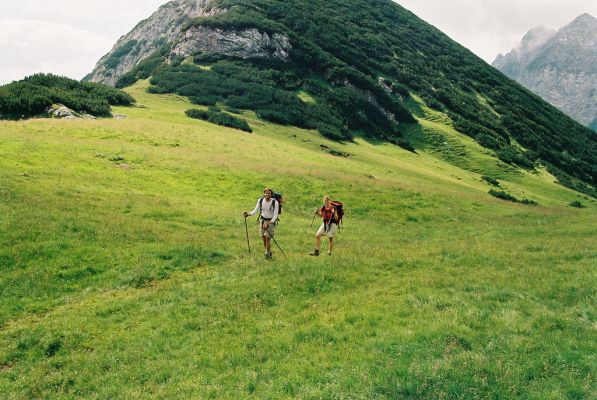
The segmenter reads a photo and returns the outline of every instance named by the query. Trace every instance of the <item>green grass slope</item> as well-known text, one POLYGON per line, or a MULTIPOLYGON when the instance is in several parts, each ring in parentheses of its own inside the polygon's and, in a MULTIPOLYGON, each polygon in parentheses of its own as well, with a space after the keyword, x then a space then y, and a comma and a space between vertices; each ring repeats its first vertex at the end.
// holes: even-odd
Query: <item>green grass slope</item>
POLYGON ((146 80, 127 89, 139 106, 114 110, 129 115, 126 120, 36 120, 0 123, 0 392, 4 399, 57 398, 306 398, 590 398, 596 395, 595 273, 597 216, 594 201, 556 184, 550 174, 521 172, 495 159, 475 142, 456 134, 447 117, 421 106, 410 138, 422 144, 416 155, 389 144, 360 140, 345 144, 328 141, 314 131, 269 124, 247 111, 243 115, 254 131, 250 134, 185 117, 189 102, 180 96, 146 94, 146 80), (252 255, 247 255, 242 211, 250 209, 266 184, 284 192, 287 201, 276 238, 290 259, 276 251, 272 263, 262 259, 255 221, 250 219, 252 255), (308 257, 312 244, 311 214, 325 192, 346 203, 346 220, 333 257, 308 257), (490 174, 510 193, 538 201, 537 207, 506 202, 487 195, 490 186, 479 177, 490 174), (349 157, 334 157, 322 145, 353 155, 349 157), (581 201, 587 208, 569 208, 570 201, 581 201))

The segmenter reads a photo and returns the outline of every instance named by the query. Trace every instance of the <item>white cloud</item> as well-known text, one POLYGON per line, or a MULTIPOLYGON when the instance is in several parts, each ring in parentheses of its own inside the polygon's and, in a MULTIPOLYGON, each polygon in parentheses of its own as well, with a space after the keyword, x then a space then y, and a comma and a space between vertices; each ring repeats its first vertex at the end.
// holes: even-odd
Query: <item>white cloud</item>
POLYGON ((516 47, 526 32, 535 27, 542 26, 558 29, 566 25, 579 15, 587 13, 597 17, 597 1, 593 0, 483 0, 474 1, 468 0, 452 0, 448 1, 434 0, 394 0, 401 5, 444 32, 453 39, 466 47, 488 62, 492 62, 499 53, 505 53, 516 47))
POLYGON ((149 17, 153 11, 157 10, 160 5, 165 4, 168 0, 54 0, 50 1, 38 0, 3 0, 0 4, 0 19, 24 19, 50 22, 68 25, 104 36, 115 36, 115 39, 129 31, 142 19, 149 17))
POLYGON ((0 61, 0 81, 9 82, 37 72, 54 73, 80 79, 91 70, 90 66, 94 65, 105 49, 109 49, 113 44, 110 40, 103 36, 66 25, 39 21, 16 19, 0 20, 0 47, 2 54, 0 61))
POLYGON ((111 49, 119 37, 127 33, 141 20, 150 16, 161 4, 165 4, 167 0, 54 0, 50 1, 34 0, 21 0, 17 1, 1 0, 0 5, 0 84, 4 84, 37 72, 51 72, 76 79, 80 79, 92 70, 99 59, 111 49))

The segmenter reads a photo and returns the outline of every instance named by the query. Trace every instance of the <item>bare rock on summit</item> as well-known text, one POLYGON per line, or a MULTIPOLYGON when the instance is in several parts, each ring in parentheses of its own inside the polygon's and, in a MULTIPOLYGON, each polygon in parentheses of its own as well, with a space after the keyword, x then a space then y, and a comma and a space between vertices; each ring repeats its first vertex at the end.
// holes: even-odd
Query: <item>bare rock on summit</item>
POLYGON ((244 58, 255 57, 264 57, 284 60, 288 58, 291 47, 289 38, 285 35, 277 33, 270 35, 267 33, 262 33, 255 29, 250 29, 235 31, 230 30, 214 29, 202 26, 194 26, 187 30, 178 43, 172 51, 174 55, 186 57, 199 52, 215 52, 231 56, 244 58))
POLYGON ((211 0, 176 0, 167 3, 160 7, 153 15, 137 24, 133 30, 119 39, 110 52, 100 59, 95 68, 84 80, 106 84, 114 86, 119 78, 134 68, 139 62, 148 57, 162 46, 175 44, 181 36, 186 23, 191 20, 198 17, 215 15, 223 12, 223 10, 213 7, 211 0))
POLYGON ((162 6, 149 18, 141 22, 128 34, 120 38, 111 51, 99 60, 94 70, 84 80, 115 86, 118 79, 134 68, 138 63, 166 45, 170 48, 170 55, 186 57, 202 52, 213 52, 241 58, 257 57, 284 60, 288 58, 291 47, 289 38, 285 34, 261 32, 254 28, 250 29, 229 30, 193 25, 188 22, 196 18, 216 15, 227 11, 216 7, 211 0, 174 0, 162 6))

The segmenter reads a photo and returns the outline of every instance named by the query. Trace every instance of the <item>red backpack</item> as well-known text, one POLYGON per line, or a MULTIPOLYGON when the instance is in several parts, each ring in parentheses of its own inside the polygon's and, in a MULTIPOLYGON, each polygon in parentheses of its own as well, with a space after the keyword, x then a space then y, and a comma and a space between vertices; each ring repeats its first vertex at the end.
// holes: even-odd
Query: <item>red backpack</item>
POLYGON ((343 203, 339 201, 332 201, 331 203, 332 205, 336 210, 338 217, 338 224, 339 226, 342 222, 342 221, 344 214, 343 207, 343 203))
MULTIPOLYGON (((343 207, 343 203, 339 201, 330 201, 332 206, 336 211, 338 219, 338 225, 340 225, 342 221, 344 214, 343 207)), ((333 218, 333 213, 328 211, 325 211, 325 206, 321 207, 322 217, 326 223, 333 218), (325 214, 326 214, 330 215, 327 219, 325 214), (332 215, 328 214, 332 213, 332 215)))

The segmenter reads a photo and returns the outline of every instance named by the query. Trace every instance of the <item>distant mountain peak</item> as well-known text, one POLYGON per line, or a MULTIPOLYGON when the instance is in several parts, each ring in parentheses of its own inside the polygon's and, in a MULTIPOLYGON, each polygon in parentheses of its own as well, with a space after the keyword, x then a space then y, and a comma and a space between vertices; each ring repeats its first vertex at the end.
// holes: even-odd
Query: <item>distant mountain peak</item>
POLYGON ((597 19, 586 13, 577 17, 570 23, 557 31, 543 27, 532 28, 522 39, 521 43, 505 56, 499 54, 492 65, 506 75, 522 84, 584 125, 593 127, 597 116, 597 19))
POLYGON ((572 21, 570 25, 581 24, 597 24, 597 18, 594 17, 588 13, 583 13, 572 21))
POLYGON ((532 29, 524 36, 519 46, 515 50, 519 52, 527 52, 532 51, 540 47, 544 44, 555 35, 557 34, 557 30, 541 26, 532 29))

